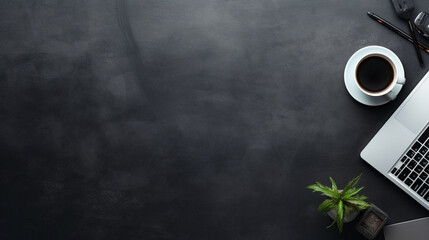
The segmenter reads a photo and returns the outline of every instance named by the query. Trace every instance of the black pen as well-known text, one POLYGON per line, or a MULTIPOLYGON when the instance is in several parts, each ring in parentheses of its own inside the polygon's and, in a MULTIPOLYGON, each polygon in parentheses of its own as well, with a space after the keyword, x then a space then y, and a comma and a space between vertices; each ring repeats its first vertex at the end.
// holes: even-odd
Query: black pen
MULTIPOLYGON (((413 43, 413 40, 411 36, 402 30, 398 28, 389 22, 383 19, 377 15, 371 12, 367 12, 368 16, 380 23, 384 26, 388 28, 406 39, 410 42, 413 43)), ((429 46, 428 46, 424 44, 419 41, 417 41, 418 47, 425 51, 425 52, 429 53, 429 46)))

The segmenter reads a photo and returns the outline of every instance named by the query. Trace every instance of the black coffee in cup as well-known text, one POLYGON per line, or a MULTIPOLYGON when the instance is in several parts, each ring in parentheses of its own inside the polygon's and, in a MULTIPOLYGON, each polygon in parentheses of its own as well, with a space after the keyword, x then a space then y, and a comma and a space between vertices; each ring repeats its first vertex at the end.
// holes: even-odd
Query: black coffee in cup
POLYGON ((361 61, 358 66, 356 72, 356 77, 357 81, 361 88, 369 92, 374 93, 380 92, 389 87, 394 80, 394 70, 390 62, 384 58, 380 56, 369 56, 361 61))

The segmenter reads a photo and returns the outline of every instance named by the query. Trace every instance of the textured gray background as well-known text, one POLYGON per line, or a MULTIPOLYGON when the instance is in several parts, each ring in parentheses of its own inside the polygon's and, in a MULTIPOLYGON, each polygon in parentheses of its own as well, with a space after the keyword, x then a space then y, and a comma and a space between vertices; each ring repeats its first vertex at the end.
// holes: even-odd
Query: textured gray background
MULTIPOLYGON (((330 175, 342 186, 359 173, 363 173, 364 194, 389 214, 391 223, 427 216, 428 212, 359 158, 359 153, 384 122, 423 76, 428 68, 420 68, 412 45, 371 20, 365 13, 370 10, 406 30, 407 25, 396 17, 390 1, 370 0, 149 0, 143 1, 83 0, 4 1, 0 3, 0 209, 0 239, 349 239, 362 239, 352 224, 346 225, 344 233, 339 235, 336 229, 324 229, 331 221, 317 212, 316 208, 323 198, 304 187, 317 181, 327 184, 330 175), (348 59, 359 48, 372 44, 388 47, 402 59, 408 81, 396 101, 380 107, 366 107, 353 100, 344 87, 343 70, 348 59)), ((416 0, 417 10, 429 11, 425 1, 416 0)), ((429 66, 429 54, 423 53, 424 62, 429 66)))

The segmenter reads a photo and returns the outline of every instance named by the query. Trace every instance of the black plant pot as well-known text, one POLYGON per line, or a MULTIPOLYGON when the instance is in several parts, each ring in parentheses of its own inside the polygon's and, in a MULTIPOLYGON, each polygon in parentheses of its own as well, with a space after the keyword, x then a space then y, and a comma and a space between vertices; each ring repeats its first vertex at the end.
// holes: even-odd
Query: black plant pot
POLYGON ((364 213, 360 216, 359 220, 356 226, 357 231, 358 231, 368 239, 374 239, 379 233, 387 222, 388 215, 372 203, 371 207, 367 208, 364 213))

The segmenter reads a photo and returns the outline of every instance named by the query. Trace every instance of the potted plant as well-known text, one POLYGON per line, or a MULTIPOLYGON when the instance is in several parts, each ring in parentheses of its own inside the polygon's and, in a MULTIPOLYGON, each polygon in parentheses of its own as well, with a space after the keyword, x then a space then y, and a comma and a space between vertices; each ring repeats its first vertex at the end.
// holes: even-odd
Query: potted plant
POLYGON ((308 186, 307 188, 311 189, 315 192, 319 192, 328 198, 319 205, 318 209, 324 216, 328 215, 335 220, 326 228, 333 226, 336 222, 340 233, 342 232, 343 226, 344 223, 352 221, 356 217, 360 211, 370 207, 370 204, 364 201, 369 197, 357 194, 365 187, 355 188, 355 186, 363 174, 360 174, 346 185, 343 190, 338 190, 337 186, 333 179, 330 176, 330 180, 332 185, 331 187, 325 186, 318 182, 316 184, 308 186))

